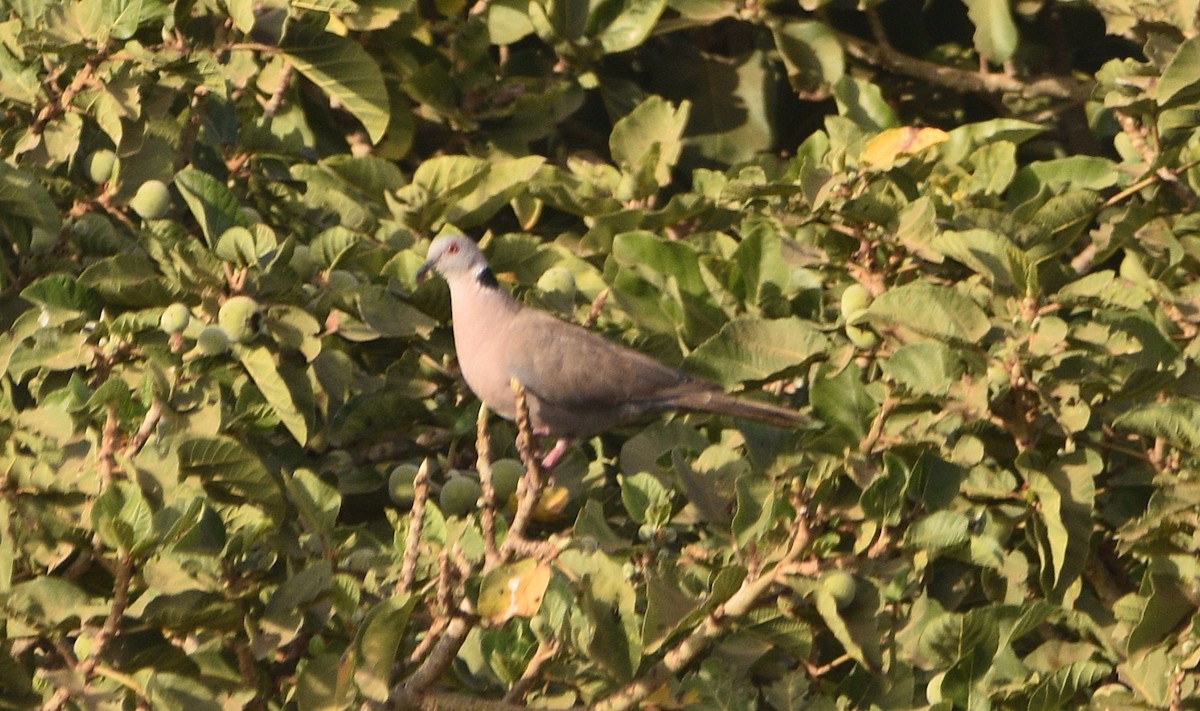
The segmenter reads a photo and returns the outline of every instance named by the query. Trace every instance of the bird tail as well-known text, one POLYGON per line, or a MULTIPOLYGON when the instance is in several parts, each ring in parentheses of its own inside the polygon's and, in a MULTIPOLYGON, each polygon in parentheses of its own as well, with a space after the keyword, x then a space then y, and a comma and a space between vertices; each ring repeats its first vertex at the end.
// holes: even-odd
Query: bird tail
POLYGON ((705 391, 690 394, 680 399, 675 405, 682 409, 728 415, 735 417, 755 420, 783 428, 795 428, 805 423, 808 419, 799 412, 776 405, 727 394, 720 391, 705 391))

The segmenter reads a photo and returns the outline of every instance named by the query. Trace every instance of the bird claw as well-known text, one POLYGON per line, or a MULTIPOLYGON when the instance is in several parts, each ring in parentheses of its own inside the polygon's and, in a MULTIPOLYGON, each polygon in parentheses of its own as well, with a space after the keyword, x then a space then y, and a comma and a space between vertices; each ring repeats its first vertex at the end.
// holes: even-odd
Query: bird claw
POLYGON ((542 458, 542 466, 544 470, 548 471, 554 468, 564 456, 572 443, 570 439, 561 438, 556 441, 555 446, 542 458))

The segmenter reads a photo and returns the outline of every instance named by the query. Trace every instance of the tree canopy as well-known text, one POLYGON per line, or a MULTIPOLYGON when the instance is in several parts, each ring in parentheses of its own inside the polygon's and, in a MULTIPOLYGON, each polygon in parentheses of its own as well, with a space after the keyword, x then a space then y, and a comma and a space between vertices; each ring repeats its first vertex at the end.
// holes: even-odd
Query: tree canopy
POLYGON ((798 0, 221 0, 10 0, 0 8, 0 709, 656 708, 661 709, 1181 709, 1197 707, 1200 516, 1200 45, 1199 0, 798 0), (730 388, 798 409, 810 422, 796 431, 695 414, 660 417, 584 441, 551 473, 538 470, 527 429, 483 412, 456 375, 446 285, 414 278, 432 236, 457 229, 479 239, 501 282, 521 299, 730 388))

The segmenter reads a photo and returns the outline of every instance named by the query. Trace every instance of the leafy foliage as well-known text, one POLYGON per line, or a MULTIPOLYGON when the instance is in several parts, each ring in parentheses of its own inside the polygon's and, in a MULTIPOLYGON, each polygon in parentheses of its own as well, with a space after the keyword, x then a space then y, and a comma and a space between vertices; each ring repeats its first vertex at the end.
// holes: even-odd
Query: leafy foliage
POLYGON ((731 3, 708 0, 549 0, 202 3, 28 0, 7 5, 0 20, 0 319, 0 706, 7 708, 228 708, 469 707, 475 696, 498 704, 601 708, 1190 708, 1196 706, 1200 504, 1200 221, 1200 43, 1195 2, 1033 2, 731 3), (535 467, 527 431, 481 413, 456 378, 444 285, 415 281, 429 237, 446 228, 480 235, 497 274, 519 297, 754 397, 774 398, 812 416, 798 431, 697 416, 665 417, 585 441, 548 475, 535 467))

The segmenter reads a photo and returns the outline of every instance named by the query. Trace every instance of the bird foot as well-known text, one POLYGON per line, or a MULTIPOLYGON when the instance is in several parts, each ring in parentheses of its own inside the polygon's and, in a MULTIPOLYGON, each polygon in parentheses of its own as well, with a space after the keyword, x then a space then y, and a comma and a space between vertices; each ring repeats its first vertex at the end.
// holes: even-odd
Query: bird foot
POLYGON ((544 470, 548 471, 554 468, 564 456, 571 445, 572 441, 565 438, 557 439, 555 446, 542 458, 542 466, 544 470))

